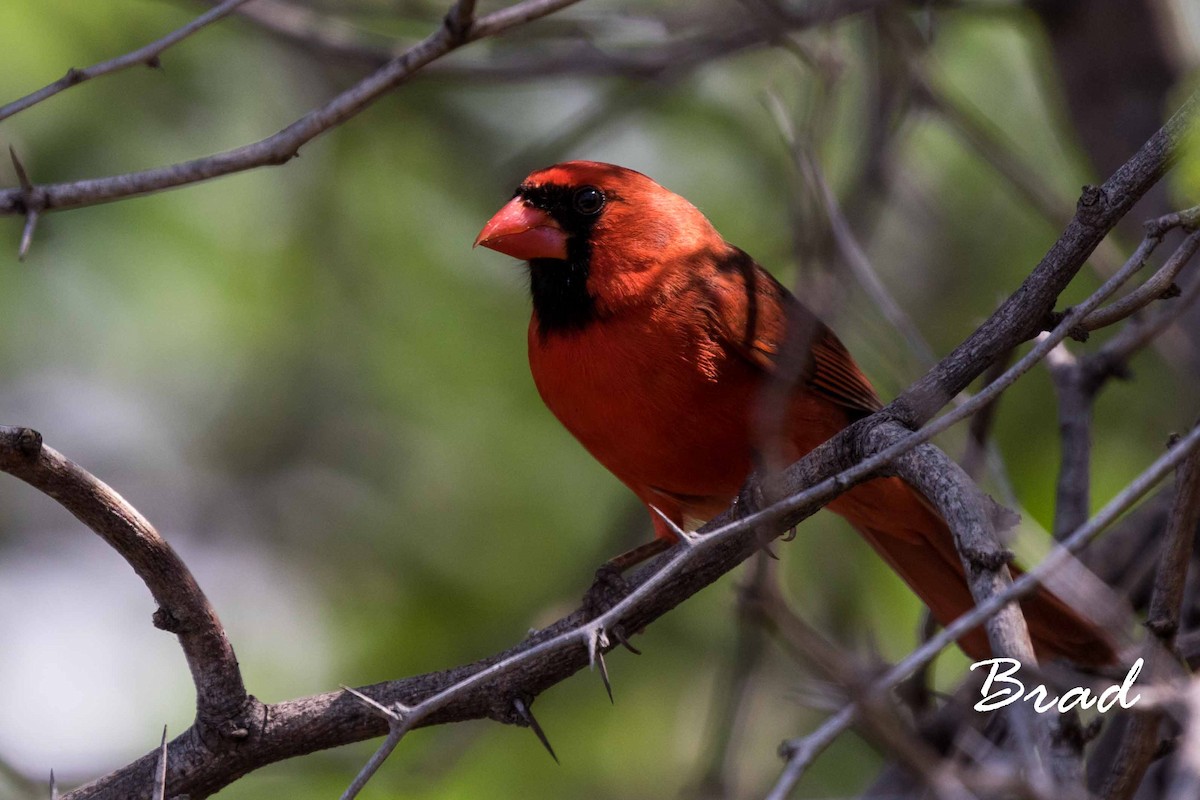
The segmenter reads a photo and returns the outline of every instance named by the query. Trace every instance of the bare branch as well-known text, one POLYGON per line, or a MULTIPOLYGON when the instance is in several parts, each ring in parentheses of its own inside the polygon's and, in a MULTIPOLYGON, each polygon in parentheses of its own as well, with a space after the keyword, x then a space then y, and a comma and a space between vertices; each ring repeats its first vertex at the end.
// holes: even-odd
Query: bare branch
POLYGON ((91 79, 139 65, 155 68, 160 67, 160 56, 165 50, 196 33, 203 28, 228 16, 250 0, 226 0, 211 10, 199 16, 190 23, 160 39, 136 50, 110 60, 98 63, 82 70, 70 68, 64 77, 24 97, 0 107, 0 122, 65 90, 91 79))
MULTIPOLYGON (((1154 275, 1130 294, 1105 307, 1092 312, 1080 323, 1080 328, 1087 331, 1093 331, 1113 324, 1130 316, 1156 300, 1171 296, 1170 291, 1176 277, 1200 247, 1200 238, 1194 234, 1186 239, 1175 252, 1154 275)), ((1191 229, 1195 227, 1197 215, 1200 209, 1191 209, 1186 212, 1180 212, 1188 215, 1189 222, 1183 223, 1183 227, 1191 229)))
POLYGON ((146 585, 158 605, 153 624, 177 635, 187 660, 197 692, 197 717, 203 735, 214 733, 214 744, 219 739, 235 740, 246 737, 246 717, 255 705, 247 694, 236 659, 218 617, 187 567, 156 530, 120 494, 42 442, 41 434, 26 428, 0 426, 0 471, 11 474, 53 498, 109 544, 128 562, 146 585))
POLYGON ((392 708, 386 707, 363 694, 352 689, 346 690, 389 721, 389 732, 384 741, 355 777, 351 784, 341 796, 341 800, 353 800, 375 774, 395 748, 411 726, 411 710, 397 701, 392 708))
POLYGON ((466 32, 444 24, 426 38, 350 88, 275 134, 259 141, 209 156, 168 166, 104 178, 35 186, 29 191, 14 189, 0 190, 0 215, 26 215, 33 210, 44 212, 82 207, 165 190, 263 166, 282 164, 297 156, 300 148, 311 140, 355 116, 429 63, 470 42, 495 35, 573 4, 580 0, 525 0, 477 20, 466 32))
POLYGON ((1167 800, 1192 800, 1200 795, 1200 723, 1200 678, 1193 678, 1186 693, 1187 725, 1184 732, 1176 761, 1176 770, 1168 792, 1165 796, 1167 800))
POLYGON ((1060 540, 1086 520, 1090 507, 1090 482, 1091 430, 1094 384, 1087 376, 1082 364, 1067 348, 1065 343, 1060 343, 1048 354, 1047 363, 1057 396, 1057 412, 1061 446, 1060 465, 1056 486, 1056 498, 1053 534, 1055 539, 1060 540))
POLYGON ((1135 353, 1149 344, 1182 316, 1200 297, 1200 271, 1197 271, 1181 291, 1181 296, 1145 320, 1133 322, 1107 343, 1092 358, 1097 380, 1114 375, 1123 376, 1127 362, 1135 353))
MULTIPOLYGON (((521 47, 515 54, 490 56, 487 61, 468 63, 442 62, 428 72, 429 76, 474 82, 527 80, 546 76, 617 77, 654 81, 669 73, 689 71, 717 59, 775 42, 781 33, 818 26, 886 5, 891 0, 842 0, 838 2, 805 5, 792 9, 780 8, 773 25, 765 26, 758 21, 746 22, 743 15, 734 17, 724 10, 716 14, 690 15, 668 27, 699 32, 672 39, 666 38, 620 49, 599 47, 585 37, 572 36, 570 42, 547 37, 539 39, 536 47, 521 47)), ((310 51, 375 68, 395 58, 402 49, 400 43, 377 36, 365 35, 337 18, 308 9, 271 0, 262 0, 241 12, 244 17, 281 38, 310 51)))
POLYGON ((1158 573, 1147 619, 1147 628, 1168 648, 1172 646, 1179 629, 1184 589, 1195 533, 1200 522, 1200 458, 1191 458, 1180 465, 1176 478, 1176 493, 1158 563, 1158 573))

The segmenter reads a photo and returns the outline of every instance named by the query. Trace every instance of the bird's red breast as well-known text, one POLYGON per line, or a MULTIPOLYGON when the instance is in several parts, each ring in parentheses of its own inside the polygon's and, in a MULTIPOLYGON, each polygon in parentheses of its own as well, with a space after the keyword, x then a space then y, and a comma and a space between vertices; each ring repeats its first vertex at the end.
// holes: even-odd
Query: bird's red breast
MULTIPOLYGON (((598 162, 575 161, 531 173, 475 241, 528 262, 534 310, 527 336, 533 378, 546 405, 587 450, 640 498, 681 526, 711 518, 728 506, 749 475, 755 450, 767 444, 788 460, 798 459, 849 423, 881 407, 873 389, 837 337, 745 252, 727 243, 696 207, 638 172, 598 162), (761 442, 763 388, 781 362, 784 348, 797 339, 805 345, 795 365, 799 371, 774 441, 761 442)), ((973 604, 949 530, 923 499, 899 479, 877 479, 849 491, 829 507, 847 518, 946 625, 973 604)), ((1046 591, 1024 603, 1038 651, 1091 663, 1111 661, 1113 653, 1105 638, 1046 591)), ((973 657, 988 657, 987 639, 979 630, 959 642, 973 657)), ((669 526, 652 513, 657 537, 674 538, 669 526)))

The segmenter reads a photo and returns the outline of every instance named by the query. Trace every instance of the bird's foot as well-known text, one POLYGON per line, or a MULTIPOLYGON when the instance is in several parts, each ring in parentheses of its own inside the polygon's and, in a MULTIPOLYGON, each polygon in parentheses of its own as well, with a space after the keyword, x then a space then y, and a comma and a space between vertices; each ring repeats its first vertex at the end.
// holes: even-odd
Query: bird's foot
MULTIPOLYGON (((773 504, 770 498, 771 493, 765 488, 767 484, 761 473, 756 471, 747 481, 738 494, 734 504, 741 509, 746 516, 752 515, 769 507, 773 504)), ((780 560, 771 545, 776 536, 761 528, 755 528, 755 535, 761 550, 768 556, 774 560, 780 560)), ((795 535, 794 528, 784 537, 784 541, 790 541, 795 535)))
POLYGON ((620 567, 608 561, 596 570, 594 581, 583 597, 582 608, 589 619, 603 614, 629 595, 633 588, 623 576, 620 567))

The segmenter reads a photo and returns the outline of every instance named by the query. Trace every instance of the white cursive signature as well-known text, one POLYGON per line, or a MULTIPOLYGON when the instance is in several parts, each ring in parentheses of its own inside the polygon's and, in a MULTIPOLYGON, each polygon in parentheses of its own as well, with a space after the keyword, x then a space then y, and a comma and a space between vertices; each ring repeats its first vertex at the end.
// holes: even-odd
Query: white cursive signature
POLYGON ((990 668, 981 690, 982 699, 973 706, 978 711, 991 711, 1021 700, 1031 701, 1035 710, 1040 714, 1055 708, 1062 713, 1078 706, 1087 710, 1096 705, 1098 712, 1105 713, 1118 703, 1125 709, 1131 708, 1141 698, 1140 694, 1129 697, 1129 692, 1142 668, 1144 659, 1139 658, 1134 662, 1122 684, 1111 686, 1095 697, 1089 688, 1078 687, 1070 689, 1060 696, 1050 696, 1046 686, 1040 684, 1026 693, 1024 683, 1012 676, 1019 671, 1021 665, 1018 660, 1010 658, 994 658, 972 663, 970 670, 985 666, 990 668))

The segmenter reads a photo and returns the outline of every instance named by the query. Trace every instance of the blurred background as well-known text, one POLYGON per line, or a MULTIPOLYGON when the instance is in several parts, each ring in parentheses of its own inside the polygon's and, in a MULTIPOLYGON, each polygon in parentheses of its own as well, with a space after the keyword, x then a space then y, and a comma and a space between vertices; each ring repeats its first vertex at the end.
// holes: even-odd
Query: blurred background
MULTIPOLYGON (((0 423, 32 427, 131 501, 183 555, 224 620, 253 694, 268 702, 450 667, 502 649, 574 607, 599 563, 649 535, 650 526, 630 494, 588 456, 541 405, 526 368, 527 284, 520 263, 470 246, 478 230, 531 169, 573 157, 610 161, 640 170, 699 205, 723 234, 801 292, 836 282, 824 312, 886 399, 922 374, 927 357, 896 331, 819 233, 829 225, 811 201, 815 182, 827 182, 884 285, 938 358, 971 332, 1035 265, 1071 213, 1080 185, 1106 178, 1198 84, 1200 9, 1189 0, 868 3, 847 15, 836 2, 612 2, 597 0, 449 56, 286 164, 159 195, 47 216, 24 263, 16 261, 20 220, 0 223, 0 423)), ((400 747, 363 797, 450 798, 759 796, 778 774, 777 743, 812 729, 827 711, 811 707, 812 680, 784 650, 768 645, 754 666, 734 727, 723 724, 738 636, 736 571, 657 623, 638 641, 645 655, 613 654, 614 708, 596 676, 579 675, 539 697, 535 709, 563 764, 556 767, 528 731, 481 722, 416 731, 400 747)), ((45 495, 0 476, 0 796, 42 796, 51 769, 68 786, 121 766, 191 724, 194 695, 177 642, 151 626, 152 598, 121 559, 45 495)), ((411 0, 261 0, 165 53, 162 70, 137 69, 79 86, 0 124, 0 144, 15 148, 35 182, 68 181, 172 163, 263 138, 350 85, 393 49, 433 30, 446 4, 411 0)), ((920 604, 839 519, 822 512, 781 548, 780 578, 794 607, 829 637, 865 654, 899 659, 916 643, 920 604)), ((0 7, 0 103, 168 33, 207 7, 177 0, 6 0, 0 7)), ((1097 405, 1094 502, 1098 507, 1161 451, 1168 434, 1191 424, 1197 411, 1200 327, 1192 319, 1134 361, 1135 380, 1112 385, 1097 405)), ((1035 553, 1051 523, 1058 453, 1053 394, 1043 367, 1008 392, 997 410, 993 441, 1005 468, 986 471, 984 486, 1024 514, 1018 546, 1035 553)), ((331 798, 343 789, 377 744, 369 742, 274 765, 233 784, 221 797, 331 798)), ((1200 160, 1188 159, 1132 216, 1059 305, 1083 296, 1132 249, 1141 219, 1199 201, 1200 160)), ((803 781, 798 797, 836 797, 862 790, 882 760, 850 734, 803 781)), ((939 659, 938 684, 953 685, 966 663, 956 651, 939 659)), ((955 457, 965 451, 962 431, 939 442, 955 457)), ((5 162, 0 185, 17 184, 5 162)))

